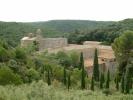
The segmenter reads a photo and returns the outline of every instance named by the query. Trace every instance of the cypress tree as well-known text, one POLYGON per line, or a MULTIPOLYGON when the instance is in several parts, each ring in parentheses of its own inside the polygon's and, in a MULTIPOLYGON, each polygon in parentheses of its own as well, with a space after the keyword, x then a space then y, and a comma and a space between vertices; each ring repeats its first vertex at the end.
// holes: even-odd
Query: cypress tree
POLYGON ((82 65, 81 78, 81 88, 84 89, 85 89, 85 73, 84 64, 82 65))
POLYGON ((85 73, 84 66, 82 67, 81 78, 81 89, 85 89, 85 73))
POLYGON ((106 88, 109 89, 110 83, 109 85, 110 79, 110 73, 108 69, 107 75, 106 84, 106 88))
POLYGON ((116 89, 119 90, 119 80, 117 75, 116 78, 116 89))
POLYGON ((121 93, 124 93, 124 75, 123 73, 121 80, 121 93))
POLYGON ((67 83, 66 78, 66 68, 64 66, 64 72, 63 81, 64 85, 66 85, 66 81, 67 83))
POLYGON ((84 67, 84 61, 83 56, 83 52, 81 52, 80 57, 79 70, 83 67, 84 67))
POLYGON ((126 89, 124 89, 126 94, 128 94, 130 89, 130 80, 131 82, 130 75, 130 70, 129 66, 127 66, 125 76, 125 86, 124 84, 125 88, 126 89))
POLYGON ((93 92, 94 90, 94 78, 93 75, 91 81, 91 86, 90 88, 93 92))
POLYGON ((49 69, 48 68, 47 80, 48 85, 51 85, 51 82, 49 69))
POLYGON ((98 58, 97 49, 95 49, 95 52, 93 64, 93 76, 95 81, 99 81, 99 69, 98 58))
POLYGON ((105 74, 101 73, 100 78, 100 89, 104 88, 103 87, 104 79, 104 75, 105 74))
POLYGON ((70 73, 69 75, 68 73, 68 82, 67 87, 69 92, 69 89, 71 85, 70 73))

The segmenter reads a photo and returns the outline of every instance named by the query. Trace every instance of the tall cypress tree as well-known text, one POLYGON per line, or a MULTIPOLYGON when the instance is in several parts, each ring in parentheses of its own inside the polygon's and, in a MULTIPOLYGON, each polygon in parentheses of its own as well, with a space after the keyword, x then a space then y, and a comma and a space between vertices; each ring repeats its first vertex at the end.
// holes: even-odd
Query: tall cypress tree
POLYGON ((130 89, 130 84, 131 80, 130 73, 130 66, 127 65, 125 76, 125 86, 124 84, 125 88, 126 89, 124 89, 126 94, 128 94, 130 89))
POLYGON ((104 88, 103 87, 104 79, 104 75, 105 74, 101 73, 100 78, 100 89, 104 88))
POLYGON ((119 83, 118 74, 116 77, 116 89, 119 90, 119 83))
POLYGON ((124 75, 123 73, 121 80, 121 93, 124 93, 124 75))
POLYGON ((94 90, 94 78, 93 75, 91 81, 91 86, 90 88, 93 92, 94 90))
POLYGON ((82 67, 81 78, 81 89, 85 89, 85 73, 84 66, 82 67))
POLYGON ((47 77, 47 81, 48 85, 51 85, 51 82, 49 69, 48 70, 47 77))
POLYGON ((84 67, 84 63, 83 52, 81 52, 80 57, 79 70, 83 67, 84 67))
POLYGON ((107 76, 106 83, 106 87, 108 90, 110 86, 109 82, 110 84, 110 73, 108 69, 107 76))
POLYGON ((95 49, 95 52, 93 64, 93 73, 94 79, 95 81, 99 81, 99 69, 98 58, 97 49, 95 49))
POLYGON ((68 77, 68 81, 66 82, 68 82, 67 87, 69 92, 69 89, 71 85, 70 73, 69 72, 67 79, 68 77))
POLYGON ((64 71, 63 82, 65 86, 67 81, 66 78, 66 68, 64 66, 64 71))

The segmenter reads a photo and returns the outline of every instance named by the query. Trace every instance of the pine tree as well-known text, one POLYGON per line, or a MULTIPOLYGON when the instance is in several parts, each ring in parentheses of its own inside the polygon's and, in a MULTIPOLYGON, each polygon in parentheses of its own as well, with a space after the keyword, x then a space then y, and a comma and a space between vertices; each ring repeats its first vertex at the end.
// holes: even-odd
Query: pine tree
POLYGON ((70 74, 68 74, 68 85, 67 83, 68 90, 68 92, 71 85, 71 81, 70 74))
POLYGON ((66 81, 67 83, 66 78, 66 68, 64 66, 64 74, 63 81, 64 85, 66 85, 66 81))
POLYGON ((124 75, 123 73, 121 80, 121 93, 124 93, 124 75))
POLYGON ((91 81, 91 86, 90 88, 93 92, 94 90, 94 78, 93 75, 91 81))
POLYGON ((98 58, 97 49, 95 49, 95 52, 93 64, 93 73, 94 79, 95 81, 99 81, 99 69, 98 58))
POLYGON ((48 85, 51 85, 51 82, 49 69, 48 68, 47 80, 48 85))
POLYGON ((83 67, 84 67, 84 61, 83 56, 83 52, 81 52, 80 57, 79 70, 83 67))
POLYGON ((100 89, 104 88, 103 87, 104 79, 104 75, 105 74, 101 73, 100 78, 100 89))
POLYGON ((108 90, 110 86, 109 82, 110 84, 110 73, 108 69, 107 76, 106 83, 106 87, 108 90))

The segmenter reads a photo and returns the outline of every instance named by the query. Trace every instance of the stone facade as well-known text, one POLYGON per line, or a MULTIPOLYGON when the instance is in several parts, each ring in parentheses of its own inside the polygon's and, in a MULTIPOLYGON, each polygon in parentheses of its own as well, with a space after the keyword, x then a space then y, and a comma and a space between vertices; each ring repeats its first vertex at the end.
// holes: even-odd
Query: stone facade
POLYGON ((43 38, 41 35, 41 30, 38 29, 36 33, 36 36, 33 35, 33 33, 29 33, 29 35, 28 36, 21 39, 21 45, 22 47, 27 46, 31 44, 35 41, 37 42, 39 47, 39 51, 50 48, 58 48, 63 47, 68 45, 67 40, 66 38, 43 38))

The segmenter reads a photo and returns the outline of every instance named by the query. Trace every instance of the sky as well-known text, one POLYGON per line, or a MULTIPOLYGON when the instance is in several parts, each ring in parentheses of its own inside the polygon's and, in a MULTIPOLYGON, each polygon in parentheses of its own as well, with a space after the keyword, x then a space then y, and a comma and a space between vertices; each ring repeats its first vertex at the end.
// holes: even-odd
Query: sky
POLYGON ((133 18, 133 0, 0 0, 0 21, 7 21, 26 22, 43 21, 65 19, 86 20, 90 20, 105 21, 115 21, 122 20, 128 18, 133 18))

